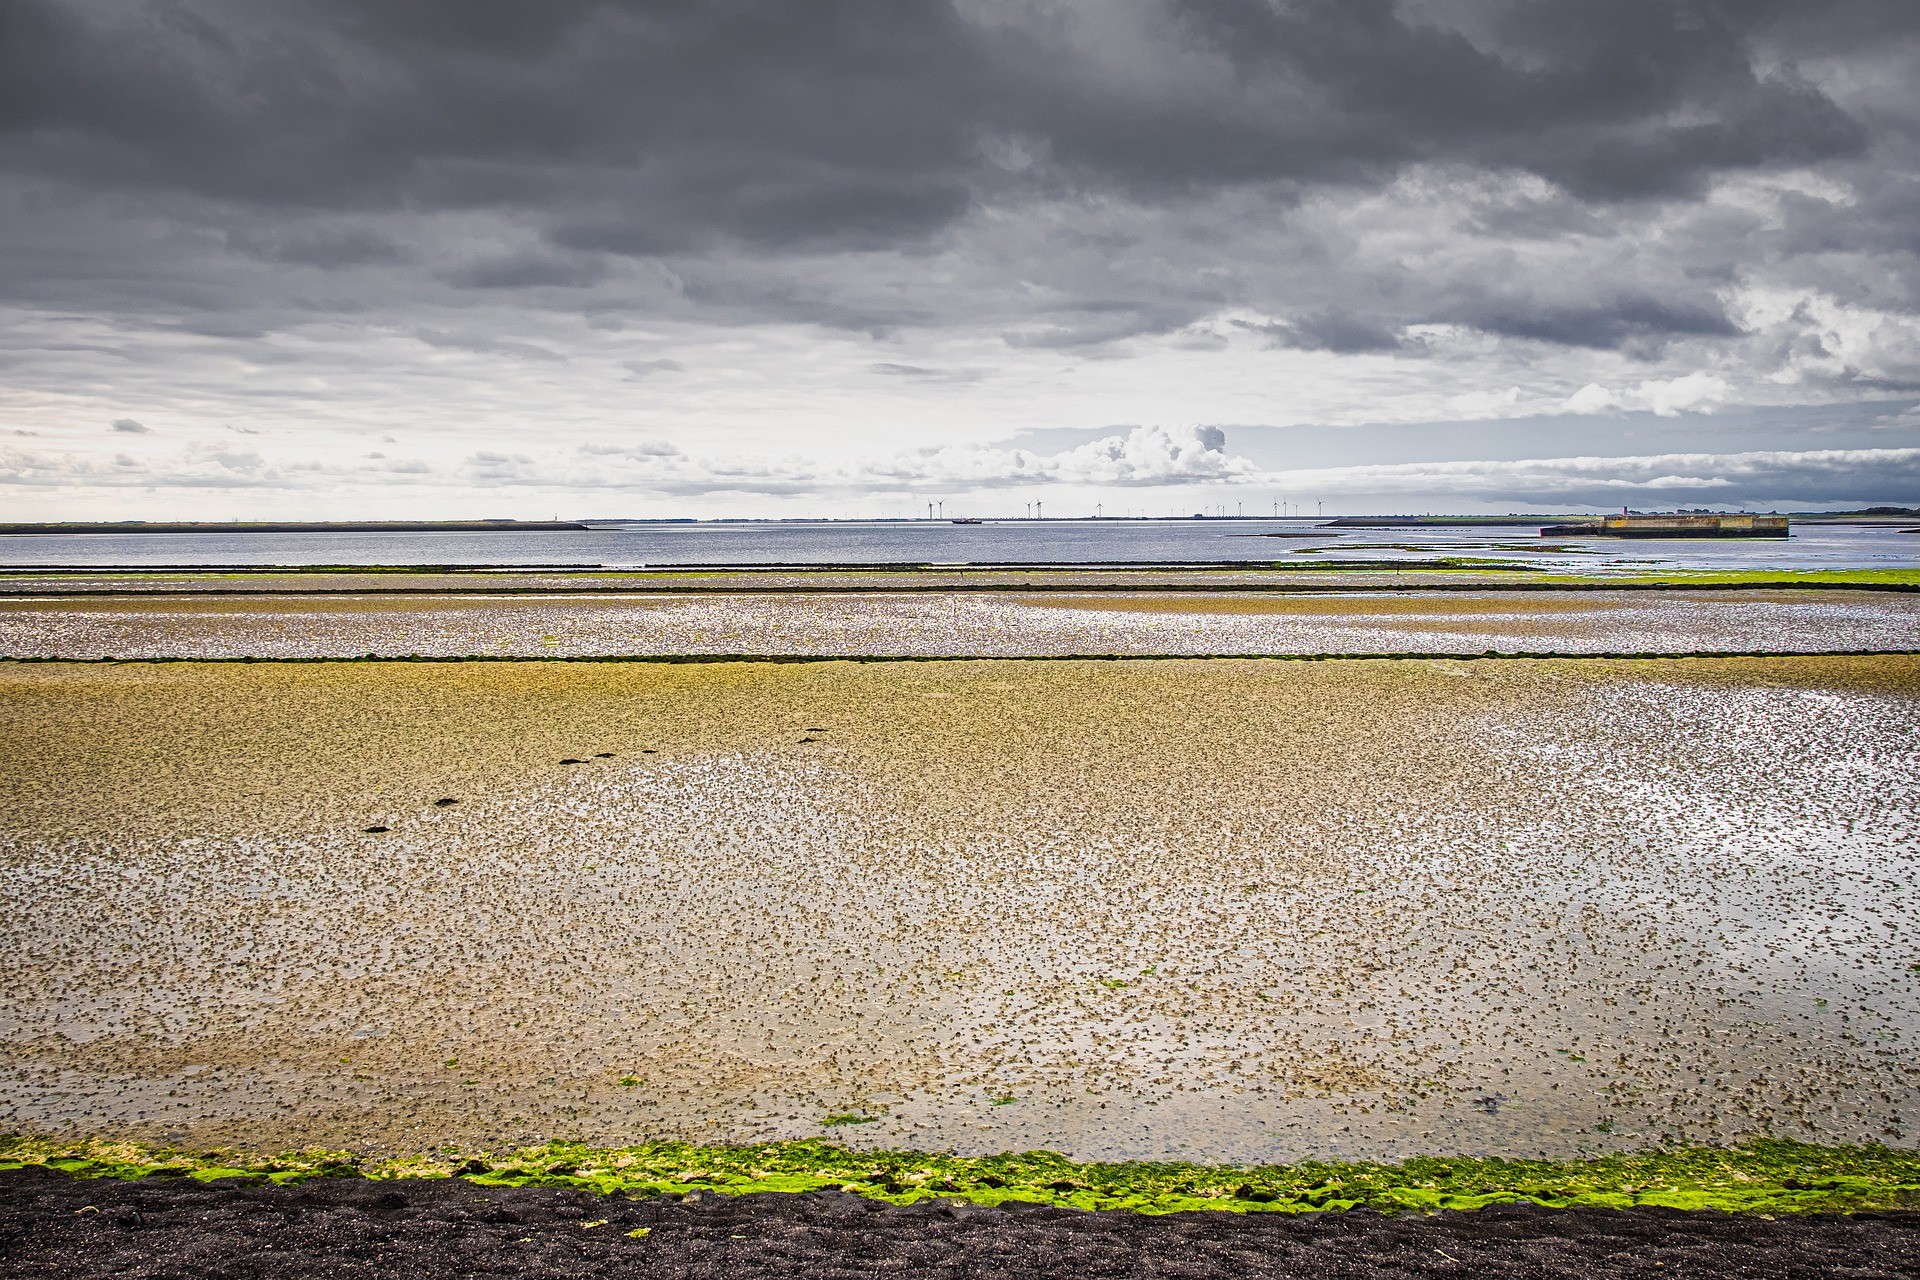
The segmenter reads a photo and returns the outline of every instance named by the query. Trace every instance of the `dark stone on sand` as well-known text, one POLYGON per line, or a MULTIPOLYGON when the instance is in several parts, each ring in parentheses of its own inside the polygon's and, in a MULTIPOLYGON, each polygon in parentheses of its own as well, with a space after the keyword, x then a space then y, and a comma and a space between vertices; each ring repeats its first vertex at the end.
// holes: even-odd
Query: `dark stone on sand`
POLYGON ((1143 1276, 1356 1279, 1363 1277, 1619 1278, 1667 1275, 1706 1277, 1845 1276, 1866 1280, 1911 1276, 1920 1248, 1920 1212, 1782 1217, 1668 1210, 1554 1210, 1525 1205, 1433 1214, 1192 1212, 1158 1216, 1010 1204, 996 1210, 942 1199, 906 1211, 842 1192, 628 1199, 539 1186, 491 1186, 457 1178, 390 1183, 352 1177, 322 1178, 295 1185, 85 1179, 31 1168, 0 1174, 0 1277, 218 1277, 222 1280, 397 1280, 401 1277, 482 1275, 512 1280, 647 1277, 805 1280, 906 1274, 950 1280, 986 1275, 1039 1280, 1143 1276))
POLYGON ((449 807, 460 803, 459 799, 448 797, 443 797, 433 801, 434 807, 449 807))
POLYGON ((603 759, 613 758, 616 753, 608 752, 595 753, 594 758, 603 759))
POLYGON ((371 834, 381 834, 386 833, 391 829, 383 825, 372 825, 363 828, 363 832, 371 834))
POLYGON ((656 751, 653 749, 643 749, 641 753, 644 754, 656 754, 656 751))
POLYGON ((586 762, 582 759, 578 758, 563 758, 558 763, 562 765, 577 765, 586 762))
POLYGON ((806 1198, 813 1201, 821 1208, 830 1213, 838 1215, 864 1215, 882 1210, 884 1205, 867 1197, 836 1189, 823 1189, 806 1194, 806 1198))
POLYGON ((808 737, 804 737, 798 741, 803 744, 808 743, 812 743, 817 740, 810 736, 808 737))

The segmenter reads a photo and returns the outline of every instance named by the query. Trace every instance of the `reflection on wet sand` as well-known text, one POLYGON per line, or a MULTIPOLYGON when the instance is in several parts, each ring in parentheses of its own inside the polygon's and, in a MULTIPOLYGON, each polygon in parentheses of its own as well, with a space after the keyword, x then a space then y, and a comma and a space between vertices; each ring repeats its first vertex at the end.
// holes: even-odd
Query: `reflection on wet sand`
POLYGON ((0 666, 0 875, 6 1125, 259 1145, 327 1141, 371 1149, 566 1136, 748 1138, 829 1132, 859 1142, 983 1151, 1046 1146, 1089 1157, 1168 1154, 1259 1160, 1440 1150, 1561 1153, 1763 1133, 1831 1140, 1905 1139, 1920 1116, 1920 900, 1914 818, 1920 787, 1920 658, 1529 662, 950 662, 910 665, 0 666))

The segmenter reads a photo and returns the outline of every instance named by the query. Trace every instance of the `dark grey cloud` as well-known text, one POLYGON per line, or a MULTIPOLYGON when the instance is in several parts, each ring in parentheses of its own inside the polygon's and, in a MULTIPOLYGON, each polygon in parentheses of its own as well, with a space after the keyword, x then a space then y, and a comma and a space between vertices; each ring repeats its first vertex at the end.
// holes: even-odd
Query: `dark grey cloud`
POLYGON ((428 347, 487 355, 500 355, 545 362, 562 362, 567 358, 551 348, 528 342, 490 337, 482 334, 461 333, 422 328, 415 331, 413 336, 428 347))
POLYGON ((606 264, 594 258, 568 258, 546 253, 525 252, 491 257, 465 264, 448 273, 448 282, 460 288, 489 289, 521 289, 545 286, 576 289, 590 287, 605 278, 608 272, 606 264))
POLYGON ((870 371, 883 376, 939 383, 962 383, 978 381, 987 375, 981 370, 938 368, 884 361, 869 364, 870 371))
POLYGON ((1026 138, 1047 160, 1023 182, 1078 187, 1380 181, 1408 162, 1443 162, 1534 172, 1583 199, 1610 200, 1689 192, 1714 173, 1859 155, 1868 127, 1788 66, 1757 67, 1754 56, 1769 38, 1825 23, 1827 46, 1865 44, 1920 27, 1910 6, 1770 0, 1422 0, 1188 0, 1072 7, 1063 19, 1042 5, 965 6, 952 0, 573 0, 535 5, 487 0, 12 0, 0 17, 0 118, 9 163, 92 183, 177 187, 224 200, 318 209, 504 205, 535 210, 558 243, 619 253, 672 253, 727 237, 758 247, 895 245, 931 236, 1010 181, 982 153, 984 138, 1026 138), (1148 75, 1102 54, 1102 39, 1119 26, 1161 47, 1165 62, 1148 75))
POLYGON ((278 2, 15 0, 0 31, 0 122, 13 163, 80 181, 176 188, 227 201, 313 209, 508 206, 539 211, 562 243, 645 254, 731 236, 752 244, 893 243, 951 221, 968 203, 964 176, 990 75, 979 64, 976 35, 945 3, 832 0, 804 7, 749 0, 474 5, 448 0, 278 2))
POLYGON ((1529 170, 1587 198, 1615 199, 1683 192, 1720 169, 1804 162, 1858 153, 1866 144, 1865 128, 1820 92, 1789 74, 1762 76, 1751 63, 1749 46, 1794 5, 1756 0, 1622 0, 1544 4, 1396 4, 1389 0, 1277 3, 1266 0, 1184 0, 1180 7, 1200 37, 1222 49, 1245 78, 1309 87, 1309 99, 1348 132, 1339 153, 1393 159, 1445 157, 1529 170))
POLYGON ((234 251, 274 262, 324 268, 400 263, 410 256, 402 245, 373 229, 356 226, 283 226, 235 227, 225 235, 226 245, 234 251))
MULTIPOLYGON (((1590 384, 1631 410, 1657 403, 1630 388, 1698 375, 1741 396, 1859 399, 1920 384, 1920 6, 1904 0, 681 0, 8 0, 0 5, 0 360, 30 389, 111 388, 120 403, 154 403, 121 383, 137 372, 193 401, 194 388, 281 405, 348 394, 333 359, 366 360, 396 403, 430 405, 506 366, 541 387, 585 382, 663 401, 727 374, 689 334, 774 333, 789 352, 824 329, 859 346, 820 378, 853 386, 980 381, 966 399, 1015 382, 1000 365, 1059 371, 1156 350, 1190 359, 1374 368, 1417 361, 1420 380, 1472 376, 1474 393, 1515 394, 1551 365, 1559 399, 1590 384)), ((522 473, 514 454, 475 441, 458 455, 493 479, 522 473)))
POLYGON ((1655 297, 1629 296, 1601 299, 1578 306, 1517 307, 1495 304, 1467 309, 1462 318, 1473 327, 1490 333, 1578 347, 1643 349, 1677 336, 1733 336, 1741 331, 1718 305, 1669 302, 1655 297))
POLYGON ((1449 296, 1441 289, 1425 304, 1371 317, 1338 310, 1312 312, 1266 322, 1234 321, 1235 327, 1264 336, 1274 347, 1341 354, 1384 353, 1420 354, 1426 345, 1406 333, 1408 325, 1460 325, 1488 334, 1562 346, 1618 351, 1640 358, 1656 358, 1673 339, 1689 337, 1733 337, 1743 332, 1711 292, 1681 289, 1670 299, 1638 294, 1590 297, 1571 304, 1524 296, 1515 298, 1482 297, 1470 288, 1461 296, 1449 296))
POLYGON ((151 429, 137 420, 130 418, 118 418, 111 423, 112 430, 119 433, 142 434, 149 433, 151 429))
POLYGON ((1334 312, 1324 312, 1292 319, 1260 323, 1236 321, 1236 327, 1264 335, 1277 347, 1349 354, 1367 352, 1388 352, 1401 350, 1410 345, 1401 331, 1388 325, 1334 312))

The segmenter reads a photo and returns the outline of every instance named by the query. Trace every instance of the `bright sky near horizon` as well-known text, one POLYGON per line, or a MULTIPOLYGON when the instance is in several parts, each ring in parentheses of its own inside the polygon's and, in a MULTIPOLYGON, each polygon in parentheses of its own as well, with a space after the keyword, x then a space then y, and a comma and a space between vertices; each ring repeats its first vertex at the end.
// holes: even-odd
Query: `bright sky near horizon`
POLYGON ((1502 511, 1627 506, 1920 504, 1920 6, 1909 0, 346 0, 13 0, 0 8, 0 489, 9 519, 915 514, 931 501, 978 513, 1231 509, 1502 511))

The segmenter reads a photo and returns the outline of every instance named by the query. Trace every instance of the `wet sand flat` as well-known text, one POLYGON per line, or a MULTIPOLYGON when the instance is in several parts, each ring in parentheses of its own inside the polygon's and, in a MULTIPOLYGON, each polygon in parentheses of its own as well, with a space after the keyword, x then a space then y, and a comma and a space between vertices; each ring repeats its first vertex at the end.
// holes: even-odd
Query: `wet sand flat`
POLYGON ((1 1125, 257 1147, 325 1141, 373 1150, 537 1140, 752 1139, 820 1134, 889 1146, 1252 1160, 1448 1151, 1559 1154, 1763 1133, 1828 1141, 1903 1140, 1920 1120, 1919 658, 1895 657, 1533 662, 997 662, 654 665, 0 666, 0 964, 1 1125))
POLYGON ((0 566, 0 595, 351 594, 355 593, 504 594, 527 592, 593 594, 752 592, 1046 590, 1069 588, 1100 590, 1187 588, 1270 589, 1276 587, 1369 591, 1440 583, 1496 587, 1516 581, 1516 571, 1403 568, 1384 564, 1359 570, 1321 566, 1217 565, 1081 566, 1041 565, 957 565, 749 568, 719 566, 642 571, 598 569, 580 566, 547 570, 472 567, 455 570, 413 568, 304 570, 297 568, 176 569, 64 568, 36 571, 18 566, 0 566))
POLYGON ((537 656, 739 654, 915 657, 1424 652, 1803 652, 1920 649, 1920 596, 1874 592, 1776 591, 1289 595, 1107 592, 1026 594, 713 595, 392 596, 0 599, 0 656, 69 657, 537 656))

